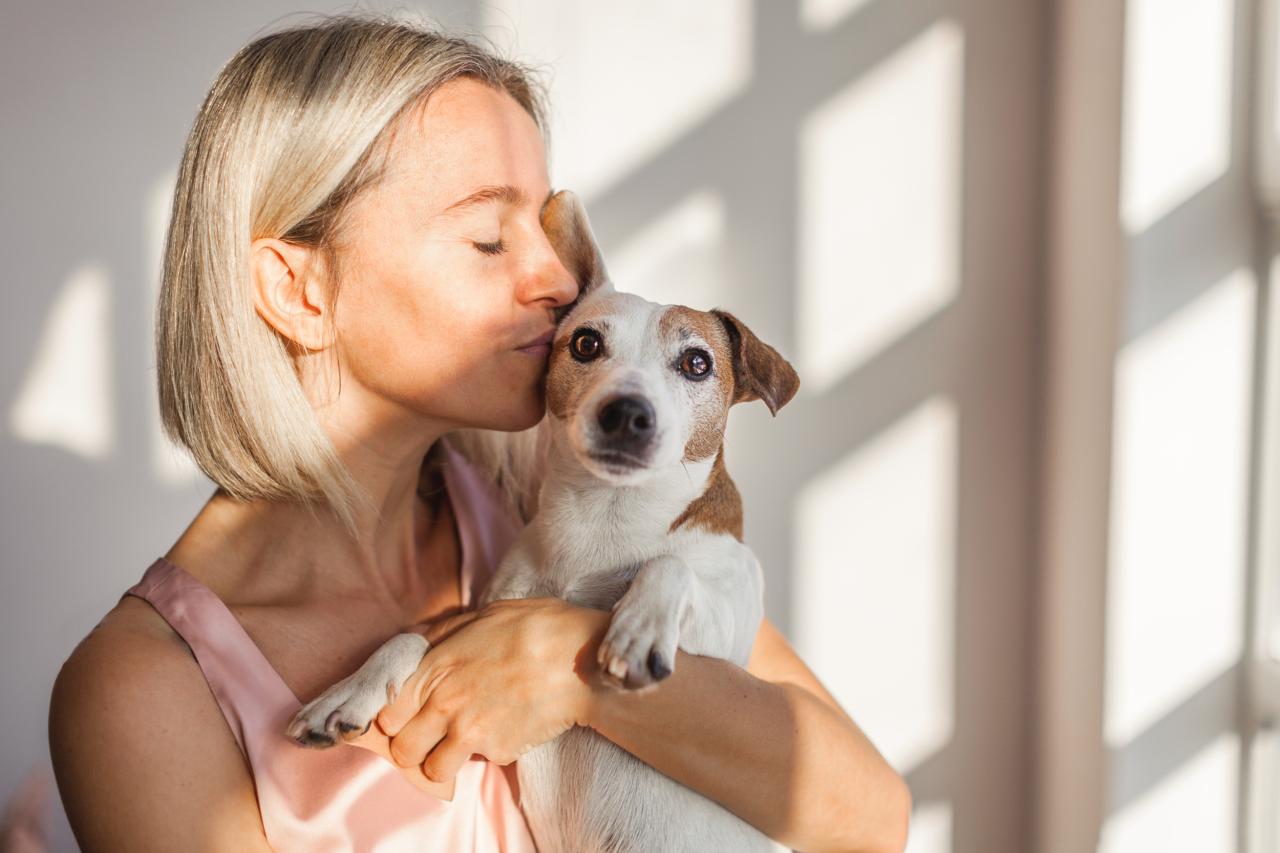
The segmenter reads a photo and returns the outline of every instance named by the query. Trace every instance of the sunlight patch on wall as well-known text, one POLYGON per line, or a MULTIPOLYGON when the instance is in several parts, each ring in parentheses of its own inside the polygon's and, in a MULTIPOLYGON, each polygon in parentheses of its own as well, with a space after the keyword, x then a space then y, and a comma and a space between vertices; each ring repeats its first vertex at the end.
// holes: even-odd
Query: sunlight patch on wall
POLYGON ((587 202, 678 139, 680 135, 746 88, 751 75, 752 11, 747 0, 706 0, 696 3, 662 0, 644 3, 612 4, 574 0, 502 0, 481 5, 484 34, 522 60, 554 66, 554 75, 550 81, 552 186, 571 188, 587 202))
POLYGON ((954 21, 939 21, 872 72, 858 78, 806 119, 801 127, 798 305, 799 370, 806 382, 800 393, 820 393, 916 324, 954 300, 959 286, 959 228, 964 32, 954 21))
POLYGON ((1160 781, 1154 788, 1107 819, 1102 830, 1098 853, 1133 853, 1137 851, 1194 851, 1198 853, 1232 853, 1237 850, 1236 826, 1237 777, 1239 758, 1239 736, 1227 731, 1198 752, 1184 765, 1160 781))
POLYGON ((856 10, 866 5, 870 0, 802 0, 800 7, 802 24, 806 29, 818 31, 827 29, 844 20, 856 10))
POLYGON ((804 487, 796 503, 793 522, 795 548, 791 623, 798 651, 895 768, 904 773, 945 744, 953 730, 955 545, 954 541, 958 413, 951 399, 936 397, 926 401, 872 441, 860 447, 804 487))
MULTIPOLYGON (((175 167, 152 185, 147 197, 147 256, 145 269, 148 275, 149 287, 148 329, 154 330, 157 304, 162 273, 164 243, 178 171, 175 167)), ((153 473, 160 482, 175 486, 181 486, 198 480, 202 475, 185 450, 175 445, 163 434, 159 414, 155 351, 152 342, 149 352, 147 379, 149 383, 147 396, 151 413, 151 465, 153 473)))
POLYGON ((952 807, 949 801, 926 803, 913 811, 908 834, 908 843, 904 853, 949 853, 952 849, 952 807))
POLYGON ((1138 234, 1226 171, 1229 165, 1231 133, 1232 51, 1234 0, 1129 0, 1126 17, 1121 200, 1121 216, 1128 233, 1138 234))
POLYGON ((1236 661, 1242 651, 1247 479, 1255 286, 1251 273, 1241 268, 1213 286, 1176 314, 1122 349, 1117 361, 1107 617, 1106 734, 1112 747, 1122 746, 1236 661))
POLYGON ((610 252, 605 264, 617 288, 663 304, 681 304, 702 310, 718 306, 724 295, 722 254, 726 225, 726 215, 722 196, 711 190, 701 190, 688 196, 632 237, 617 251, 610 252))
POLYGON ((35 444, 55 445, 90 459, 104 459, 114 446, 114 420, 108 271, 101 264, 87 263, 74 271, 51 306, 29 367, 9 411, 9 427, 17 438, 35 444))

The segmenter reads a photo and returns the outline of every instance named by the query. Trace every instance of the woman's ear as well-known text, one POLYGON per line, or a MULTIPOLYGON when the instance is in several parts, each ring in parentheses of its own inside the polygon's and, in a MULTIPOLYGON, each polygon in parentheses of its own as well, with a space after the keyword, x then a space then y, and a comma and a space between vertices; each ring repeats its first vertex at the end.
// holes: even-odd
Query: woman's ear
POLYGON ((323 350, 332 342, 327 336, 326 323, 330 306, 324 289, 313 273, 315 256, 313 250, 272 238, 260 238, 251 244, 250 260, 251 290, 257 313, 281 335, 299 347, 311 351, 323 350))

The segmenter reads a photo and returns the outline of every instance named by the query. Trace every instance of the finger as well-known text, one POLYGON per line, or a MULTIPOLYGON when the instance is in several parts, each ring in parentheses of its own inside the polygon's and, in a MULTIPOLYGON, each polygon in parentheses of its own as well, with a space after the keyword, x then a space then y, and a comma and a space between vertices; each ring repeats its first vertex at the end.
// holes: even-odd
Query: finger
POLYGON ((405 725, 412 720, 421 709, 423 703, 418 699, 419 693, 416 683, 411 684, 407 681, 405 687, 393 703, 383 707, 374 718, 378 729, 387 737, 395 737, 401 732, 405 725))
POLYGON ((448 724, 447 719, 434 709, 424 708, 404 726, 400 732, 390 739, 391 758, 398 766, 406 768, 421 765, 431 751, 445 736, 448 724))
POLYGON ((457 773, 472 754, 471 746, 451 733, 431 751, 422 764, 422 774, 433 782, 446 783, 454 779, 457 773))
POLYGON ((371 726, 369 730, 347 741, 349 743, 376 753, 391 762, 395 763, 390 751, 390 739, 375 726, 371 726))
POLYGON ((378 726, 385 735, 393 737, 420 712, 433 688, 434 665, 438 659, 434 646, 429 646, 428 651, 423 657, 415 671, 406 679, 398 692, 378 713, 375 718, 378 726))

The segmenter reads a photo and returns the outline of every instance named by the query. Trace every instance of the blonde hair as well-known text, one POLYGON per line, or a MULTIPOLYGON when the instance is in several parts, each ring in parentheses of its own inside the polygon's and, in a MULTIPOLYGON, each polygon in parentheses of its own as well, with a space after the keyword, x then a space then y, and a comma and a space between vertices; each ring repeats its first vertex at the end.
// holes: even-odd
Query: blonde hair
MULTIPOLYGON (((400 119, 447 81, 466 76, 507 92, 531 115, 546 139, 546 93, 533 71, 463 37, 447 35, 399 16, 347 13, 265 35, 246 45, 222 68, 200 108, 187 141, 177 180, 165 248, 156 327, 156 350, 160 413, 166 435, 190 452, 196 464, 219 487, 238 499, 272 498, 330 507, 354 536, 357 504, 377 512, 370 498, 344 466, 306 398, 289 352, 291 343, 257 315, 249 288, 249 250, 253 239, 272 237, 313 248, 335 299, 342 275, 336 250, 349 204, 384 176, 390 139, 400 119)), ((530 456, 535 438, 483 432, 457 437, 454 444, 508 493, 522 513, 529 511, 530 456)))

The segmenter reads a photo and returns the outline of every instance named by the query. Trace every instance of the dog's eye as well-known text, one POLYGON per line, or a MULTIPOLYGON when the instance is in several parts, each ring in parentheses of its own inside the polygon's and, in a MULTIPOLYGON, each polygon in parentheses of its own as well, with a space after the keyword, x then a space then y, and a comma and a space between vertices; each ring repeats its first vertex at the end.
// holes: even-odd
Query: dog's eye
POLYGON ((574 358, 581 362, 591 361, 598 357, 603 351, 603 344, 599 335, 594 329, 582 328, 575 331, 569 345, 570 351, 574 358))
POLYGON ((702 380, 710 375, 712 362, 710 354, 700 349, 690 349, 683 353, 679 366, 680 371, 686 378, 697 381, 702 380))

